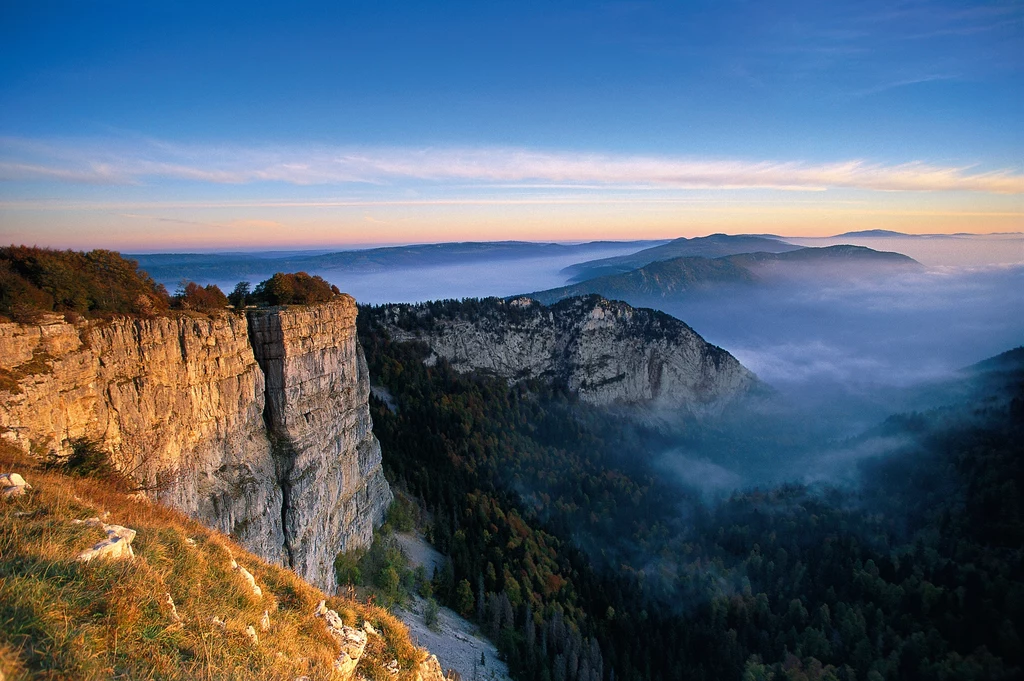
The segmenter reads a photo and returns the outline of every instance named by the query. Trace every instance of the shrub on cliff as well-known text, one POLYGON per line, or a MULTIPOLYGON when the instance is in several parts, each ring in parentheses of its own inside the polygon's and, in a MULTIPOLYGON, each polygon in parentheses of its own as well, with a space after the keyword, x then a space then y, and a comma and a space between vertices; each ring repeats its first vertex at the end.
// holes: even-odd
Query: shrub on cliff
POLYGON ((99 249, 87 252, 11 245, 0 249, 0 315, 19 321, 30 321, 43 312, 70 312, 88 316, 111 314, 152 314, 168 309, 169 299, 166 290, 138 268, 138 262, 123 258, 118 252, 99 249))
POLYGON ((269 279, 259 283, 253 292, 251 298, 259 304, 270 305, 297 305, 327 302, 340 293, 339 289, 320 277, 303 272, 295 273, 276 273, 269 279))
POLYGON ((186 310, 207 311, 223 309, 229 304, 229 300, 219 287, 214 284, 210 284, 204 287, 194 282, 187 282, 177 291, 173 301, 174 307, 186 310))

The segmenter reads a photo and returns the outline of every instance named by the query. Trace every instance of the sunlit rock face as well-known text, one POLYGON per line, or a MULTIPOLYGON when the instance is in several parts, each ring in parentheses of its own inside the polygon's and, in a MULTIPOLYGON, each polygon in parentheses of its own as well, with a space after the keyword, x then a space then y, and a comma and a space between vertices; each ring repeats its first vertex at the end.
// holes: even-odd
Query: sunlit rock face
POLYGON ((151 497, 182 510, 203 523, 229 534, 266 560, 288 565, 320 588, 334 588, 333 559, 339 550, 367 545, 392 496, 380 469, 380 448, 372 434, 367 402, 369 386, 355 331, 355 302, 346 295, 331 303, 300 308, 283 308, 243 315, 226 313, 71 324, 53 314, 34 324, 0 324, 0 430, 4 438, 37 455, 68 456, 85 441, 108 453, 116 466, 140 483, 151 497))
POLYGON ((283 544, 280 513, 281 499, 269 443, 263 421, 264 379, 249 344, 246 318, 224 313, 213 317, 164 317, 72 325, 55 316, 38 325, 0 324, 0 363, 13 370, 19 388, 0 396, 0 424, 7 429, 3 436, 40 455, 71 455, 74 442, 89 442, 110 453, 112 461, 141 484, 152 497, 180 509, 208 525, 235 536, 259 555, 279 562, 283 544))
POLYGON ((267 383, 266 423, 275 447, 278 477, 284 498, 283 515, 287 559, 298 573, 321 588, 334 589, 333 563, 339 551, 370 545, 373 527, 381 522, 392 497, 382 471, 380 446, 372 432, 368 401, 370 390, 366 363, 357 340, 355 324, 357 309, 353 298, 344 295, 334 302, 319 305, 250 313, 250 331, 256 358, 264 370, 267 383))
POLYGON ((513 380, 537 377, 563 382, 584 401, 598 405, 641 405, 676 410, 699 416, 717 413, 758 384, 756 377, 725 350, 709 344, 683 322, 668 315, 595 296, 570 298, 546 307, 528 298, 431 305, 391 305, 376 312, 394 341, 424 341, 434 353, 427 362, 443 357, 458 371, 480 370, 513 380))

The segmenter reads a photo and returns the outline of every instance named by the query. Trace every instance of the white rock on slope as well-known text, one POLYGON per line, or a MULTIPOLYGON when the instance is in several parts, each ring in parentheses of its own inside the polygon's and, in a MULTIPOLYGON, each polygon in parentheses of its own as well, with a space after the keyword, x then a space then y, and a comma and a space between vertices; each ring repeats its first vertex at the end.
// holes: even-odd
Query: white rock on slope
POLYGON ((170 593, 165 593, 164 604, 167 608, 170 619, 175 623, 181 623, 182 619, 177 610, 176 606, 170 593))
POLYGON ((325 601, 321 600, 314 613, 315 617, 323 619, 329 633, 342 645, 339 654, 334 663, 334 669, 336 673, 340 674, 342 679, 350 679, 365 651, 367 643, 367 634, 364 630, 346 626, 336 611, 327 608, 325 601))
POLYGON ((28 489, 32 488, 19 473, 12 473, 0 475, 0 497, 7 498, 24 495, 28 489))
POLYGON ((262 590, 256 583, 254 576, 245 568, 241 566, 232 558, 230 563, 232 570, 240 575, 249 586, 256 597, 261 598, 263 594, 262 590))
MULTIPOLYGON (((98 558, 109 559, 134 558, 134 553, 131 544, 137 534, 135 530, 118 525, 111 525, 99 523, 107 534, 107 539, 82 552, 76 559, 81 562, 89 562, 98 558)), ((94 520, 98 522, 98 519, 90 519, 86 524, 96 524, 89 521, 94 520)))

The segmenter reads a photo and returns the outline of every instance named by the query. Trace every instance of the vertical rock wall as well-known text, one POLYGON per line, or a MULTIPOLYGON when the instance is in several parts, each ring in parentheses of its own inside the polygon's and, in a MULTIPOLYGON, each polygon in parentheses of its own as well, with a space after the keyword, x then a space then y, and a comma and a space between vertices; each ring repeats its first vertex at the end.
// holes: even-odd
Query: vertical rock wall
POLYGON ((758 378, 726 351, 708 343, 684 322, 661 312, 591 295, 563 300, 547 307, 525 296, 511 300, 489 299, 468 303, 452 302, 424 305, 392 304, 371 313, 396 342, 420 341, 428 344, 434 354, 428 361, 443 357, 460 371, 481 370, 513 380, 534 377, 562 382, 586 402, 597 405, 637 405, 700 417, 720 414, 726 406, 758 388, 758 378))
POLYGON ((249 312, 252 347, 267 380, 266 423, 274 447, 278 479, 284 500, 282 516, 286 554, 290 565, 305 579, 329 591, 335 587, 333 563, 338 552, 370 544, 373 527, 381 522, 393 496, 382 474, 380 446, 373 434, 368 404, 369 384, 366 363, 356 337, 356 304, 352 298, 344 295, 333 302, 315 306, 249 312))
POLYGON ((109 452, 114 463, 145 487, 149 495, 235 537, 248 548, 271 562, 290 565, 307 580, 327 590, 334 587, 333 559, 339 550, 367 545, 392 496, 380 468, 380 448, 372 434, 367 401, 369 387, 363 358, 355 338, 355 303, 347 296, 335 303, 254 313, 252 330, 245 316, 226 314, 115 320, 107 323, 69 324, 54 315, 37 324, 0 324, 0 432, 5 439, 39 455, 68 455, 76 441, 89 441, 109 452))
POLYGON ((19 387, 0 396, 0 424, 6 431, 3 436, 40 455, 70 455, 74 441, 89 441, 109 452, 114 463, 140 483, 150 496, 180 509, 208 525, 237 537, 249 548, 272 561, 279 561, 284 538, 279 515, 271 512, 281 507, 281 493, 275 484, 270 444, 263 426, 264 377, 249 347, 246 319, 226 314, 213 317, 122 319, 88 326, 67 324, 56 316, 39 325, 0 324, 0 364, 12 372, 19 387))

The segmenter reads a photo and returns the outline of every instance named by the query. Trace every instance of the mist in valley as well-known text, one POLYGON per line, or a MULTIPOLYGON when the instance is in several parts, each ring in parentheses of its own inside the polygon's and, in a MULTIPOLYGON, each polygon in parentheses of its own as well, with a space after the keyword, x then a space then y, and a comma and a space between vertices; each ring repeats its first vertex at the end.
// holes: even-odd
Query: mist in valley
MULTIPOLYGON (((723 499, 737 491, 791 483, 856 489, 864 463, 901 451, 911 440, 903 434, 863 435, 894 413, 925 410, 966 400, 962 369, 1024 342, 1024 267, 1020 236, 1001 235, 992 237, 855 237, 827 240, 792 240, 817 246, 854 242, 889 252, 899 248, 923 258, 922 266, 891 269, 869 263, 835 268, 814 263, 763 264, 756 284, 708 288, 658 297, 622 296, 631 305, 658 309, 686 322, 708 341, 729 351, 761 380, 765 388, 716 417, 698 420, 660 411, 651 426, 648 416, 624 416, 635 421, 636 435, 627 439, 621 459, 681 490, 679 517, 688 517, 694 505, 723 499)), ((412 255, 385 248, 376 259, 336 267, 336 254, 280 253, 258 255, 154 256, 151 264, 184 270, 201 283, 215 283, 229 291, 247 269, 253 285, 277 266, 305 257, 311 274, 317 274, 365 304, 512 295, 564 286, 575 263, 635 253, 651 244, 606 242, 554 248, 538 254, 537 245, 501 245, 495 254, 486 249, 462 255, 411 247, 412 255)), ((529 498, 528 484, 519 491, 529 498)))
MULTIPOLYGON (((637 439, 632 453, 671 480, 705 499, 727 497, 733 490, 791 482, 856 485, 860 462, 899 448, 892 438, 854 444, 849 442, 893 413, 933 408, 962 398, 959 370, 1024 342, 1024 239, 1019 235, 915 237, 870 234, 818 239, 790 239, 793 244, 819 246, 847 243, 916 256, 923 265, 896 269, 870 263, 834 268, 827 262, 754 263, 757 284, 713 287, 659 297, 622 295, 631 305, 658 309, 686 322, 708 341, 729 351, 764 382, 766 389, 716 418, 698 421, 660 412, 658 437, 637 439)), ((662 242, 599 242, 569 246, 506 243, 400 247, 352 253, 290 253, 139 256, 144 268, 185 274, 203 284, 214 283, 229 291, 241 277, 256 283, 280 267, 305 267, 366 304, 513 295, 564 286, 576 263, 631 254, 662 242)))
MULTIPOLYGON (((988 427, 987 421, 970 422, 972 409, 994 391, 967 368, 1024 342, 1024 265, 1017 263, 915 266, 904 268, 802 266, 764 273, 755 283, 626 300, 632 305, 659 309, 687 323, 707 340, 729 351, 761 379, 763 386, 714 417, 698 418, 643 407, 606 409, 548 398, 547 413, 560 413, 602 444, 584 454, 583 471, 553 477, 514 474, 521 464, 510 462, 497 479, 559 536, 571 537, 596 569, 643 576, 646 592, 665 611, 692 611, 706 603, 710 593, 743 591, 743 581, 730 567, 708 562, 700 551, 715 552, 722 527, 769 527, 785 518, 820 513, 845 523, 843 534, 871 545, 881 536, 907 541, 937 491, 953 489, 949 477, 921 478, 945 426, 988 427), (635 491, 611 503, 586 483, 606 476, 631 480, 635 491), (556 503, 552 499, 574 499, 573 486, 593 494, 597 517, 588 504, 556 503), (919 421, 893 414, 925 412, 949 405, 953 409, 919 421)), ((511 295, 565 284, 564 260, 545 259, 510 263, 470 263, 460 266, 363 275, 340 286, 366 302, 511 295), (350 283, 368 282, 365 296, 350 283)), ((574 449, 561 435, 533 435, 539 446, 574 449)), ((819 530, 809 530, 804 542, 820 542, 819 530)))
POLYGON ((215 254, 132 254, 154 278, 173 292, 182 279, 193 280, 202 285, 215 284, 228 293, 239 281, 249 281, 253 286, 277 272, 305 271, 322 277, 363 304, 406 303, 469 297, 508 296, 524 291, 559 286, 565 282, 564 268, 582 260, 628 254, 657 242, 598 242, 570 245, 517 242, 492 244, 446 244, 375 249, 358 252, 317 253, 293 252, 215 254), (454 254, 444 247, 464 248, 454 254))
POLYGON ((787 481, 855 483, 860 460, 898 449, 895 443, 882 441, 850 447, 844 443, 896 412, 927 410, 965 399, 963 368, 1020 345, 1024 338, 1024 266, 964 267, 944 267, 875 279, 824 283, 815 281, 788 282, 734 296, 701 295, 688 299, 648 302, 685 321, 708 341, 727 349, 772 389, 771 393, 734 410, 715 424, 707 424, 703 434, 689 435, 679 449, 661 455, 667 469, 685 470, 684 481, 721 491, 729 480, 739 486, 787 481), (722 467, 722 471, 694 480, 692 459, 722 467))

